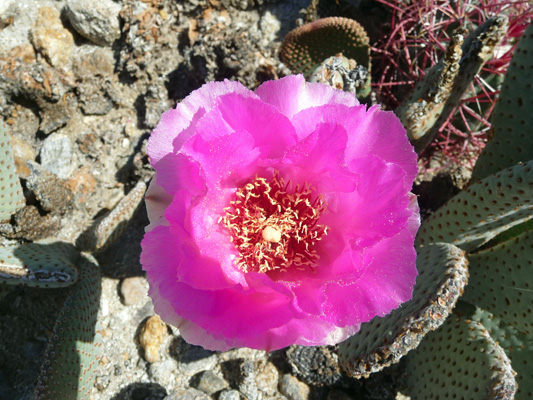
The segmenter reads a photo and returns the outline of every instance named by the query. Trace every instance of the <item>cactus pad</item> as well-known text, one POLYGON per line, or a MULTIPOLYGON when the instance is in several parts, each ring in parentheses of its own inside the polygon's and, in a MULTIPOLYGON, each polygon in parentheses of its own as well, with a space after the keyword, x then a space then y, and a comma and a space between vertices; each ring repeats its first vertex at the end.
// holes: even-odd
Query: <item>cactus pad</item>
POLYGON ((408 354, 407 375, 408 384, 411 388, 411 397, 418 399, 461 398, 473 400, 480 399, 513 399, 517 387, 510 361, 503 350, 491 337, 489 331, 479 322, 453 313, 439 329, 427 335, 416 351, 408 354))
POLYGON ((77 241, 77 246, 83 251, 99 251, 104 249, 116 240, 128 225, 129 221, 137 209, 143 198, 146 190, 146 184, 141 181, 121 200, 111 212, 99 220, 86 232, 81 235, 77 241))
POLYGON ((502 232, 533 218, 533 160, 525 164, 519 164, 490 176, 470 186, 464 191, 455 196, 436 212, 423 222, 417 236, 415 243, 417 247, 435 242, 446 242, 454 244, 470 253, 502 232))
POLYGON ((80 271, 80 277, 78 281, 70 290, 55 326, 47 349, 39 378, 35 390, 35 396, 37 400, 70 399, 88 399, 94 383, 95 374, 98 366, 102 336, 98 318, 99 304, 101 289, 101 279, 99 267, 95 259, 90 255, 82 254, 79 261, 80 271))
POLYGON ((462 293, 468 279, 467 262, 464 256, 464 252, 452 245, 443 243, 428 245, 423 248, 417 259, 417 266, 419 273, 413 294, 413 298, 383 318, 377 317, 361 326, 361 330, 353 336, 340 344, 339 351, 339 362, 347 374, 357 378, 366 377, 371 373, 376 372, 396 362, 409 351, 417 347, 422 339, 429 331, 434 330, 443 323, 459 297, 462 293))
POLYGON ((467 33, 464 29, 457 29, 452 36, 443 59, 431 69, 425 76, 423 80, 418 83, 410 94, 395 111, 405 127, 410 140, 414 144, 418 152, 432 139, 425 136, 429 129, 433 126, 440 115, 443 108, 450 95, 454 83, 460 68, 459 64, 462 54, 462 50, 461 46, 467 33))
POLYGON ((9 137, 0 119, 0 223, 9 221, 13 214, 25 205, 25 200, 19 178, 16 172, 14 159, 9 137))
POLYGON ((518 388, 515 399, 518 400, 528 400, 533 398, 533 337, 530 332, 528 335, 518 331, 514 328, 488 312, 479 308, 472 309, 474 310, 469 310, 468 315, 470 318, 480 322, 489 330, 491 336, 505 351, 508 356, 511 360, 513 369, 518 373, 515 378, 518 384, 518 388))
POLYGON ((492 140, 488 143, 477 162, 471 179, 481 179, 497 171, 515 164, 520 161, 524 162, 533 159, 533 117, 531 110, 533 106, 533 24, 530 24, 524 33, 516 49, 512 60, 510 64, 491 120, 494 136, 492 140))
POLYGON ((469 256, 470 266, 470 284, 467 288, 462 299, 485 309, 520 331, 533 333, 533 273, 533 230, 491 248, 483 250, 469 256))
POLYGON ((305 24, 289 32, 283 41, 280 50, 280 58, 293 73, 302 73, 308 78, 313 71, 325 60, 329 57, 341 53, 349 59, 355 60, 357 64, 369 69, 370 65, 370 51, 369 38, 361 25, 352 19, 340 17, 330 17, 317 20, 311 23, 305 24))
POLYGON ((71 244, 63 242, 42 241, 38 242, 22 244, 11 244, 0 247, 0 284, 17 285, 21 285, 46 288, 56 288, 70 286, 75 282, 78 276, 78 270, 74 263, 79 254, 71 244))

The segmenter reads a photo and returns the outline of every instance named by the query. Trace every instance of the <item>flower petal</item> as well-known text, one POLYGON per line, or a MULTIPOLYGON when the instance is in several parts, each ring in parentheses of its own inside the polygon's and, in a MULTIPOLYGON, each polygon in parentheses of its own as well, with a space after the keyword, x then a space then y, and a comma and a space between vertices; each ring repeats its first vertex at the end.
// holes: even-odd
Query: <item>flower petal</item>
POLYGON ((262 84, 256 89, 256 93, 262 101, 272 105, 287 117, 291 118, 299 112, 305 109, 312 108, 326 104, 341 104, 350 107, 360 104, 354 95, 340 90, 336 90, 327 85, 315 83, 307 83, 302 75, 291 75, 278 80, 268 81, 262 84))

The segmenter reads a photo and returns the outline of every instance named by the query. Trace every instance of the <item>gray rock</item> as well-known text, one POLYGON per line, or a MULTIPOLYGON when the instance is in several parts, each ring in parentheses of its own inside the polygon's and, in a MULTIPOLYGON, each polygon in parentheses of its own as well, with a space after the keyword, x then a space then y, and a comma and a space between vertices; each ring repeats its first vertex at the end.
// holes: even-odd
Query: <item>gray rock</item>
POLYGON ((58 134, 53 134, 44 140, 40 153, 40 159, 42 167, 62 179, 67 179, 75 169, 74 157, 71 140, 66 135, 58 134))
POLYGON ((204 350, 203 348, 198 346, 186 345, 181 353, 179 363, 179 370, 184 374, 190 376, 196 375, 197 373, 212 369, 216 365, 217 361, 216 353, 208 350, 204 350))
POLYGON ((281 379, 279 385, 279 391, 290 400, 307 400, 309 395, 310 390, 309 387, 290 374, 285 374, 281 379))
POLYGON ((241 380, 239 384, 239 391, 243 394, 246 399, 253 400, 259 400, 261 397, 255 378, 256 378, 256 370, 254 361, 245 361, 241 366, 241 380))
POLYGON ((228 383, 225 380, 218 376, 213 372, 208 370, 202 373, 198 382, 197 389, 202 391, 209 395, 211 395, 228 387, 228 383))
POLYGON ((238 391, 236 390, 225 390, 221 392, 218 398, 218 400, 240 400, 240 395, 238 391))
POLYGON ((123 280, 120 285, 120 293, 123 304, 128 306, 137 304, 142 302, 145 303, 149 299, 147 298, 148 292, 148 285, 146 281, 143 277, 128 277, 123 280))
POLYGON ((275 395, 277 391, 278 382, 279 378, 279 373, 275 366, 269 362, 268 363, 261 365, 257 368, 255 379, 256 385, 257 383, 257 388, 268 395, 275 395))
POLYGON ((196 389, 191 388, 189 389, 178 389, 169 395, 164 398, 164 400, 211 400, 209 396, 202 392, 196 389))
POLYGON ((148 372, 150 377, 157 382, 163 386, 170 386, 171 381, 175 379, 175 375, 177 368, 177 362, 173 359, 170 358, 162 362, 158 362, 150 364, 148 372))
POLYGON ((68 0, 65 9, 65 14, 76 31, 81 35, 93 42, 100 45, 105 46, 111 45, 114 41, 120 37, 119 13, 121 9, 120 5, 110 0, 68 0))

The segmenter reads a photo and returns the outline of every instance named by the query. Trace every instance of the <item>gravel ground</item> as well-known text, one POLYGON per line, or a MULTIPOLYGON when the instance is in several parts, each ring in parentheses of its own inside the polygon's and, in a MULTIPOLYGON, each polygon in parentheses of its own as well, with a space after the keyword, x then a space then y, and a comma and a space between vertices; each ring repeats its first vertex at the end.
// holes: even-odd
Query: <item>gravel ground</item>
MULTIPOLYGON (((252 89, 265 80, 277 78, 286 73, 276 54, 282 38, 294 25, 309 1, 237 0, 55 0, 0 0, 0 113, 13 140, 18 173, 24 184, 28 205, 13 225, 0 225, 0 231, 6 240, 33 240, 54 237, 73 242, 96 218, 112 208, 139 181, 149 181, 152 171, 145 154, 146 139, 162 113, 207 81, 226 79, 238 80, 252 89), (34 192, 40 193, 40 201, 35 200, 34 192), (51 204, 43 204, 46 195, 51 204)), ((269 353, 242 348, 218 354, 184 343, 177 329, 164 324, 155 316, 147 291, 148 286, 139 263, 140 243, 148 219, 142 205, 126 232, 112 247, 96 255, 103 272, 101 307, 104 342, 102 359, 92 394, 92 399, 226 399, 394 399, 398 395, 393 378, 402 371, 396 367, 362 382, 349 379, 339 371, 333 349, 325 347, 307 349, 297 346, 269 353)), ((57 289, 42 290, 19 287, 0 299, 0 399, 31 399, 44 350, 66 291, 57 289)))

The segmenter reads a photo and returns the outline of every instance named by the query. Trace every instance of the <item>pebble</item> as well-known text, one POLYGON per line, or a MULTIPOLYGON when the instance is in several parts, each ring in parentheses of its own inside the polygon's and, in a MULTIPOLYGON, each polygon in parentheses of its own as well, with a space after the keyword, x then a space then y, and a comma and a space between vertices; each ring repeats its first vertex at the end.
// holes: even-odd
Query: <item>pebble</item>
POLYGON ((189 376, 197 375, 197 373, 212 369, 216 365, 217 361, 216 353, 206 350, 199 346, 194 346, 185 343, 180 356, 179 363, 179 368, 182 373, 189 376))
POLYGON ((191 388, 187 389, 178 389, 174 391, 169 395, 164 398, 164 400, 212 400, 209 396, 202 392, 196 389, 191 388))
POLYGON ((66 210, 71 204, 73 198, 73 194, 63 181, 54 174, 46 170, 39 164, 29 160, 27 164, 30 170, 30 174, 27 181, 27 187, 35 193, 37 199, 40 203, 41 207, 46 211, 58 213, 66 210))
POLYGON ((147 362, 152 363, 159 361, 160 358, 159 349, 167 333, 167 326, 157 314, 147 319, 141 330, 139 337, 139 342, 144 351, 144 358, 147 362))
POLYGON ((262 366, 261 366, 256 369, 256 374, 255 379, 258 389, 265 393, 269 395, 274 395, 277 391, 278 382, 279 378, 279 373, 275 366, 270 362, 268 362, 262 366))
POLYGON ((84 166, 82 169, 74 171, 71 177, 67 180, 66 185, 73 193, 76 197, 78 202, 84 202, 89 194, 93 193, 96 187, 97 181, 95 177, 91 173, 88 167, 84 166))
POLYGON ((69 178, 76 166, 74 162, 74 156, 72 147, 72 143, 68 136, 56 133, 46 138, 43 143, 40 153, 40 161, 43 168, 63 179, 69 178))
POLYGON ((209 370, 202 373, 198 382, 197 389, 202 391, 209 395, 213 395, 213 394, 229 387, 228 383, 222 378, 218 376, 212 371, 209 370))
POLYGON ((146 280, 142 277, 128 277, 123 280, 120 285, 120 294, 122 302, 124 305, 128 306, 146 302, 148 294, 148 286, 146 280))
POLYGON ((66 29, 63 26, 60 19, 60 14, 56 9, 49 7, 40 7, 38 17, 33 26, 30 32, 30 40, 37 51, 41 53, 52 66, 57 67, 65 67, 68 63, 74 42, 72 34, 66 29))
POLYGON ((106 389, 110 383, 111 381, 111 379, 109 375, 101 375, 103 376, 98 376, 96 377, 94 386, 100 391, 102 391, 106 389))
POLYGON ((71 24, 80 35, 101 46, 109 46, 120 37, 119 13, 122 7, 111 0, 67 0, 65 8, 65 14, 71 24))
POLYGON ((218 398, 218 400, 240 400, 240 393, 236 390, 225 390, 221 392, 218 398))
POLYGON ((35 153, 31 146, 18 136, 10 135, 11 143, 17 175, 23 179, 27 179, 30 173, 30 171, 27 165, 27 161, 33 161, 35 158, 35 153))
POLYGON ((177 367, 177 361, 171 358, 161 362, 156 362, 149 365, 148 372, 150 377, 164 387, 168 387, 172 385, 172 381, 176 379, 175 375, 177 367))
POLYGON ((280 381, 279 387, 279 391, 290 400, 307 400, 309 395, 310 390, 309 387, 290 374, 284 374, 280 381))

